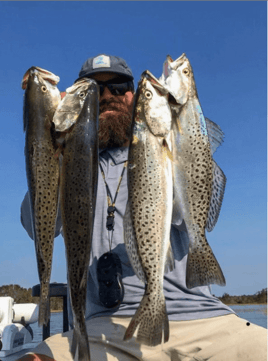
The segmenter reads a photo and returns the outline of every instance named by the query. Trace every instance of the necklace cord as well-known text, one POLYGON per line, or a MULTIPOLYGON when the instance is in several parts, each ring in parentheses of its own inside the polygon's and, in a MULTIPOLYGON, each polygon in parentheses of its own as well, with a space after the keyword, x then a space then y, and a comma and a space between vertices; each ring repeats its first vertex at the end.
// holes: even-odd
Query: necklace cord
POLYGON ((116 208, 115 209, 115 204, 119 191, 123 176, 128 163, 128 161, 125 161, 121 175, 119 178, 119 181, 113 203, 111 193, 106 181, 104 172, 101 163, 99 162, 100 167, 105 186, 106 187, 107 199, 108 206, 107 211, 108 214, 106 224, 106 228, 108 232, 109 246, 110 250, 109 250, 111 253, 112 242, 114 227, 114 217, 115 217, 114 213, 116 208))

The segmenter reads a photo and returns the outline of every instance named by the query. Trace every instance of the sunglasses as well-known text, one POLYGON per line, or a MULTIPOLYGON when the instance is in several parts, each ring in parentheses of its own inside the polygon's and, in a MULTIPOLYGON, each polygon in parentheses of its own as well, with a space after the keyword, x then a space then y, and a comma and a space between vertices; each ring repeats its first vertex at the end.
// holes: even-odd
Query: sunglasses
POLYGON ((128 91, 130 91, 134 92, 134 86, 133 81, 123 81, 119 79, 118 80, 114 79, 111 79, 111 80, 104 82, 100 81, 96 81, 99 86, 100 95, 101 97, 104 92, 104 88, 107 87, 111 93, 113 95, 117 95, 115 96, 122 95, 126 95, 124 94, 128 91))

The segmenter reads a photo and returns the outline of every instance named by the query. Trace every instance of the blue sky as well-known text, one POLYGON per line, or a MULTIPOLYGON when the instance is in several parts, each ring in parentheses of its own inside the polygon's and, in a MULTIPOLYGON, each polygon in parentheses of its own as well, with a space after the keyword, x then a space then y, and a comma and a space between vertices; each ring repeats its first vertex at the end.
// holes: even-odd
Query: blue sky
MULTIPOLYGON (((200 101, 205 115, 220 125, 225 134, 225 141, 213 156, 226 175, 227 184, 220 217, 214 230, 206 236, 225 274, 227 285, 223 287, 213 286, 212 291, 219 297, 225 292, 232 295, 256 293, 267 285, 266 261, 267 257, 266 225, 267 213, 266 159, 267 79, 267 2, 231 1, 128 2, 85 2, 60 1, 36 2, 6 2, 0 1, 0 75, 1 83, 0 109, 1 121, 0 144, 1 159, 0 164, 0 230, 1 234, 0 271, 0 285, 14 283, 28 288, 38 283, 34 244, 20 224, 20 205, 27 188, 24 153, 24 139, 22 113, 23 101, 22 78, 26 70, 34 65, 51 71, 60 77, 59 90, 64 91, 76 79, 83 63, 88 57, 103 53, 121 56, 127 61, 133 71, 136 86, 142 72, 148 68, 158 78, 162 72, 162 65, 168 53, 175 59, 185 52, 193 68, 200 101)), ((55 240, 55 246, 51 282, 66 282, 66 269, 64 243, 61 236, 55 240)))

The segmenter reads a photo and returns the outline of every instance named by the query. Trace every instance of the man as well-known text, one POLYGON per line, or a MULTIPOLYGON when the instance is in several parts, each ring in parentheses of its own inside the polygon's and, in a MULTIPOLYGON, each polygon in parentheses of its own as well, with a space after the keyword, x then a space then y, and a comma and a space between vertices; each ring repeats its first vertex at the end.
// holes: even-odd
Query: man
MULTIPOLYGON (((125 331, 141 300, 144 290, 144 286, 135 275, 127 257, 123 237, 123 218, 127 201, 127 172, 123 172, 127 160, 134 95, 133 76, 131 70, 122 58, 101 54, 93 58, 89 58, 83 65, 78 78, 87 77, 95 79, 100 87, 100 108, 99 125, 100 163, 92 247, 88 276, 86 319, 92 361, 107 360, 164 360, 181 360, 188 361, 199 360, 224 361, 250 360, 266 361, 266 330, 237 317, 231 309, 212 296, 208 286, 198 287, 189 290, 185 284, 188 241, 187 233, 181 224, 171 224, 171 240, 175 261, 175 269, 165 274, 164 290, 170 327, 170 337, 167 343, 154 347, 150 347, 138 344, 133 337, 128 343, 123 341, 125 331), (106 290, 101 278, 102 268, 99 263, 104 254, 112 254, 120 258, 122 279, 112 280, 110 286, 115 288, 114 297, 106 290), (107 194, 115 202, 114 223, 114 232, 107 230, 107 194)), ((39 354, 39 359, 45 360, 44 354, 58 361, 72 359, 69 349, 69 343, 72 331, 62 335, 55 335, 39 345, 35 350, 35 355, 39 354)), ((21 215, 22 223, 30 235, 29 212, 26 196, 22 205, 21 215)), ((61 224, 58 218, 56 235, 59 234, 61 224)), ((71 310, 69 306, 71 326, 72 322, 71 310)), ((27 360, 36 360, 29 355, 27 360)))

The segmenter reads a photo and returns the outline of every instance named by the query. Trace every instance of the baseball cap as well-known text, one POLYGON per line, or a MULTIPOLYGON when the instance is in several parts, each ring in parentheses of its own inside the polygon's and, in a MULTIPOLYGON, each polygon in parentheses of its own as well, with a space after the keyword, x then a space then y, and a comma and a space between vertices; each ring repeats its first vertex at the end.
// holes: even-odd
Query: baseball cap
POLYGON ((79 78, 75 80, 76 83, 80 78, 85 77, 89 77, 95 73, 104 72, 113 72, 117 74, 122 75, 126 77, 130 80, 133 80, 134 78, 131 70, 125 61, 125 60, 119 57, 105 54, 100 54, 95 57, 88 58, 83 65, 79 73, 79 78))

